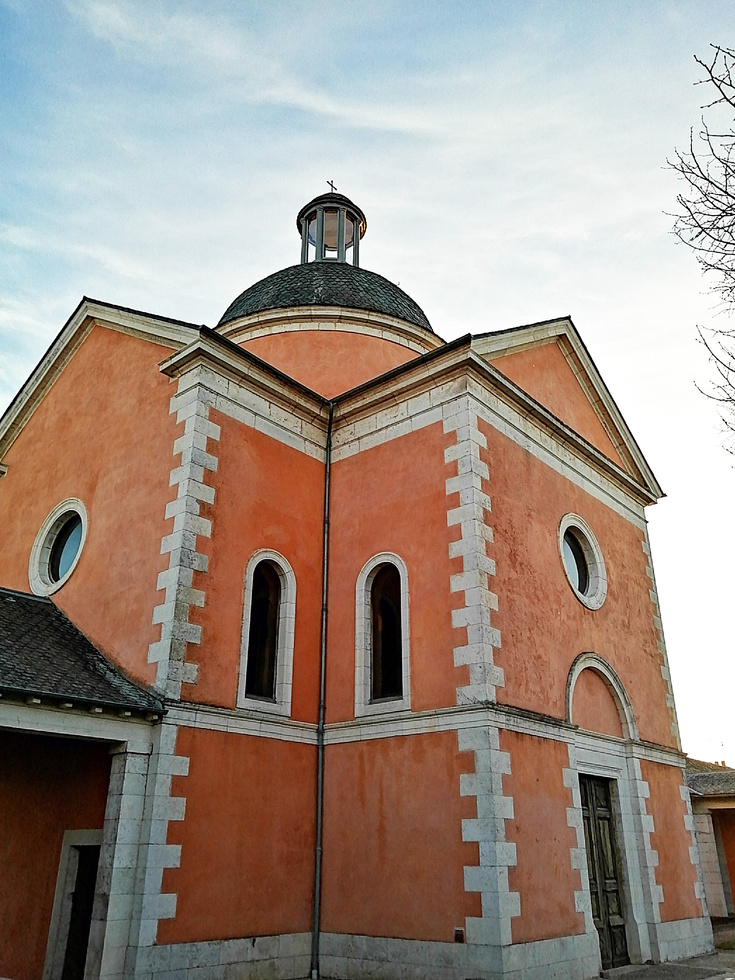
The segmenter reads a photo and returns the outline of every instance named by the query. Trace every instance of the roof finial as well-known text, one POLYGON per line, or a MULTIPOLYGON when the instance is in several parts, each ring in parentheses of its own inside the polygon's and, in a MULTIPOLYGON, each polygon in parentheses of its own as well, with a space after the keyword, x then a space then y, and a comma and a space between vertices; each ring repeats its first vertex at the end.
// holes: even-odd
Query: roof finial
POLYGON ((327 182, 331 189, 332 193, 336 192, 337 189, 332 180, 327 180, 327 182))

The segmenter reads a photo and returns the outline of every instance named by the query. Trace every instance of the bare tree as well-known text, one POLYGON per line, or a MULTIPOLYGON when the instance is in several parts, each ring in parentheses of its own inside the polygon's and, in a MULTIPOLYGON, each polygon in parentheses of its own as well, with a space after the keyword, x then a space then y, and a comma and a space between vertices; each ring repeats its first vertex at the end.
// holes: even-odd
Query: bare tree
MULTIPOLYGON (((676 197, 681 212, 676 216, 674 230, 678 237, 695 250, 697 258, 704 271, 716 274, 718 281, 714 287, 728 304, 735 303, 735 130, 731 124, 724 132, 713 131, 704 116, 696 142, 694 131, 690 132, 689 151, 675 151, 675 158, 669 163, 685 182, 686 189, 676 197)), ((705 110, 720 106, 726 107, 729 122, 735 117, 735 50, 712 44, 713 56, 709 62, 694 57, 706 74, 698 84, 705 84, 714 98, 703 106, 705 110)))
MULTIPOLYGON (((722 297, 725 310, 735 302, 735 49, 711 44, 712 54, 708 61, 695 57, 705 76, 696 84, 705 85, 711 98, 701 108, 712 116, 722 117, 722 125, 715 126, 703 115, 697 136, 691 130, 688 151, 677 151, 669 163, 685 183, 684 191, 677 196, 679 211, 675 218, 674 231, 678 238, 692 248, 703 271, 715 277, 711 288, 722 297)), ((735 454, 735 330, 719 329, 705 332, 699 327, 700 338, 717 372, 711 391, 704 393, 723 404, 723 421, 732 439, 726 448, 735 454)))

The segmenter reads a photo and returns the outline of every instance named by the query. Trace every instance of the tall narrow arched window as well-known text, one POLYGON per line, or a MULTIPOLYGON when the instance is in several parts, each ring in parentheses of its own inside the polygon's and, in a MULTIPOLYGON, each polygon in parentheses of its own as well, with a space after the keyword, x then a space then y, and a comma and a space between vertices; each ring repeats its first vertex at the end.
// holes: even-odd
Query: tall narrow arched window
POLYGON ((238 707, 290 716, 291 709, 296 600, 296 580, 292 567, 284 556, 270 549, 260 549, 251 556, 245 571, 243 613, 237 703, 238 707))
POLYGON ((378 568, 372 581, 371 592, 371 702, 390 698, 401 698, 403 694, 401 624, 401 585, 399 571, 393 564, 384 564, 378 568))
POLYGON ((395 553, 383 552, 372 557, 362 568, 356 583, 355 653, 355 716, 386 714, 411 710, 408 571, 404 561, 395 553))
POLYGON ((275 567, 268 561, 262 561, 255 567, 252 586, 245 689, 245 696, 275 700, 275 694, 281 583, 275 567))

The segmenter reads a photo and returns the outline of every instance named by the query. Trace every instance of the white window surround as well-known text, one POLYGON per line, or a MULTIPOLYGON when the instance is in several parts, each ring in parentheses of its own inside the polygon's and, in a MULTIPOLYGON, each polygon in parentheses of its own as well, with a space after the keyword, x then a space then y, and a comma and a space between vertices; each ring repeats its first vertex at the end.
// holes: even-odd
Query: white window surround
POLYGON ((357 578, 356 591, 355 675, 355 717, 410 711, 411 705, 410 680, 409 606, 408 573, 404 562, 397 554, 385 552, 374 556, 364 565, 357 578), (373 702, 370 698, 371 687, 372 634, 371 595, 372 583, 379 566, 390 563, 399 571, 401 594, 402 696, 373 702))
POLYGON ((638 740, 639 736, 635 716, 631 702, 626 690, 619 677, 610 664, 596 654, 589 652, 584 652, 576 657, 569 671, 566 689, 566 716, 568 721, 573 724, 573 700, 575 687, 581 673, 586 669, 591 669, 599 675, 607 687, 616 706, 619 714, 624 737, 630 739, 638 740))
POLYGON ((237 706, 287 716, 291 715, 293 661, 295 628, 296 592, 296 577, 290 564, 279 552, 261 548, 250 557, 245 574, 241 645, 238 685, 237 706), (270 562, 279 576, 281 587, 279 610, 275 676, 275 701, 247 696, 245 692, 251 611, 252 605, 251 599, 254 573, 258 564, 264 561, 270 562))
POLYGON ((31 550, 29 562, 29 583, 33 593, 40 596, 48 596, 61 589, 74 572, 85 546, 88 530, 88 515, 85 505, 79 498, 71 497, 57 504, 45 519, 38 532, 31 550), (64 517, 71 512, 76 513, 81 519, 82 528, 79 548, 67 572, 56 582, 52 581, 49 575, 49 564, 52 548, 58 534, 65 522, 64 517))
POLYGON ((589 525, 579 515, 568 513, 561 519, 558 531, 558 549, 565 575, 577 599, 590 610, 599 609, 605 600, 607 592, 607 579, 605 565, 601 549, 589 525), (567 530, 571 530, 582 548, 589 572, 589 584, 586 593, 581 593, 570 579, 564 560, 564 536, 567 530))

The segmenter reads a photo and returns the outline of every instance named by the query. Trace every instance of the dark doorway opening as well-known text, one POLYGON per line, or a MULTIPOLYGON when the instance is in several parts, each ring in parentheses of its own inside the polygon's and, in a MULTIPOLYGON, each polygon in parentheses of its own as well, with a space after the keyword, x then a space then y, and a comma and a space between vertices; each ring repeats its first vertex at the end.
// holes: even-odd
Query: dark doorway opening
POLYGON ((77 865, 72 896, 68 932, 61 980, 83 980, 89 939, 100 850, 100 845, 82 845, 73 847, 77 854, 77 865))
POLYGON ((623 914, 621 879, 609 780, 601 778, 580 775, 580 786, 593 919, 598 932, 603 970, 629 964, 629 959, 623 914))

